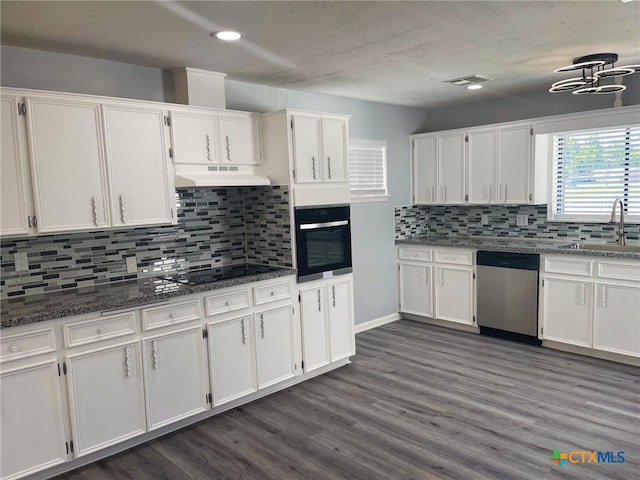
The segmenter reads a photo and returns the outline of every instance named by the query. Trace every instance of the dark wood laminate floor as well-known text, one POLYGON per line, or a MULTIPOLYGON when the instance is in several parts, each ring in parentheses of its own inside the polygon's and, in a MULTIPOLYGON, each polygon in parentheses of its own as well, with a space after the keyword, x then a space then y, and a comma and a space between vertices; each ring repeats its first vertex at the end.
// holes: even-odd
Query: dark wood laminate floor
POLYGON ((357 354, 350 365, 115 456, 60 476, 59 480, 258 479, 578 479, 640 479, 640 385, 639 368, 403 320, 357 335, 357 354), (625 463, 567 464, 560 468, 549 460, 554 448, 564 452, 576 450, 624 451, 625 463))

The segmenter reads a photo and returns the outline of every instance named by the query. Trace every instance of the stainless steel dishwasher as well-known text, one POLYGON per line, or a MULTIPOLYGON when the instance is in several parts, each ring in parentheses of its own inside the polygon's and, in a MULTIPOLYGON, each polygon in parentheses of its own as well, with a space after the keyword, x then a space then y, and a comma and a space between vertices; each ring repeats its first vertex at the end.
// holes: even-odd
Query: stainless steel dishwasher
POLYGON ((537 337, 539 255, 517 253, 477 251, 477 321, 480 328, 480 333, 538 345, 542 344, 537 337))

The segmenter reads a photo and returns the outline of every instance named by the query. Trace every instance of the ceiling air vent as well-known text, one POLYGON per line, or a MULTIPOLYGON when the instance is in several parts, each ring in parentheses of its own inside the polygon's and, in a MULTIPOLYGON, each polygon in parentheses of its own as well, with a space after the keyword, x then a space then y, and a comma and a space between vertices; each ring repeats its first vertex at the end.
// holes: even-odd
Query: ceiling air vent
POLYGON ((477 75, 472 75, 449 80, 443 82, 448 83, 458 86, 468 86, 472 84, 476 84, 491 80, 490 78, 477 75))

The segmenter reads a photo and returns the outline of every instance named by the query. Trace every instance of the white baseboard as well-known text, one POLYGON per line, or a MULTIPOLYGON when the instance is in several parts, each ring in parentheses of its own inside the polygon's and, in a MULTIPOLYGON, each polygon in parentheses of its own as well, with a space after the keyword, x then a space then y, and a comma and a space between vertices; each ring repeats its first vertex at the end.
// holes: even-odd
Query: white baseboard
POLYGON ((377 327, 396 321, 401 319, 401 317, 398 313, 394 313, 389 315, 358 324, 357 323, 354 327, 355 334, 377 327))

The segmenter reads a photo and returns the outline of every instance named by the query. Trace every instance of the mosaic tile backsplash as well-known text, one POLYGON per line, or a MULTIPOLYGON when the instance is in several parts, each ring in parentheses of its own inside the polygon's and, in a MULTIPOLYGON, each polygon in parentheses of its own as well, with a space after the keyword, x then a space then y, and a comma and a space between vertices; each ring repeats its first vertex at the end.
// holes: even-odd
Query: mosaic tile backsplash
MULTIPOLYGON (((525 205, 521 206, 404 206, 395 208, 395 236, 397 240, 412 235, 429 235, 446 234, 465 236, 483 236, 552 239, 565 239, 588 241, 613 241, 615 225, 607 223, 576 223, 548 222, 547 217, 547 205, 525 205), (528 226, 516 226, 516 215, 527 215, 528 226), (487 214, 489 219, 488 225, 481 225, 482 214, 487 214)), ((626 236, 629 240, 640 240, 640 224, 626 224, 625 228, 626 236)))
POLYGON ((0 244, 0 294, 2 298, 43 293, 176 272, 213 268, 247 262, 287 267, 293 265, 290 241, 289 191, 287 186, 267 187, 199 188, 179 189, 176 195, 178 219, 177 225, 141 227, 135 229, 63 234, 21 238, 3 238, 0 244), (24 251, 28 254, 29 270, 25 272, 15 272, 13 255, 24 251), (129 275, 126 269, 126 257, 136 255, 138 271, 129 275), (255 235, 261 236, 258 242, 255 235))

